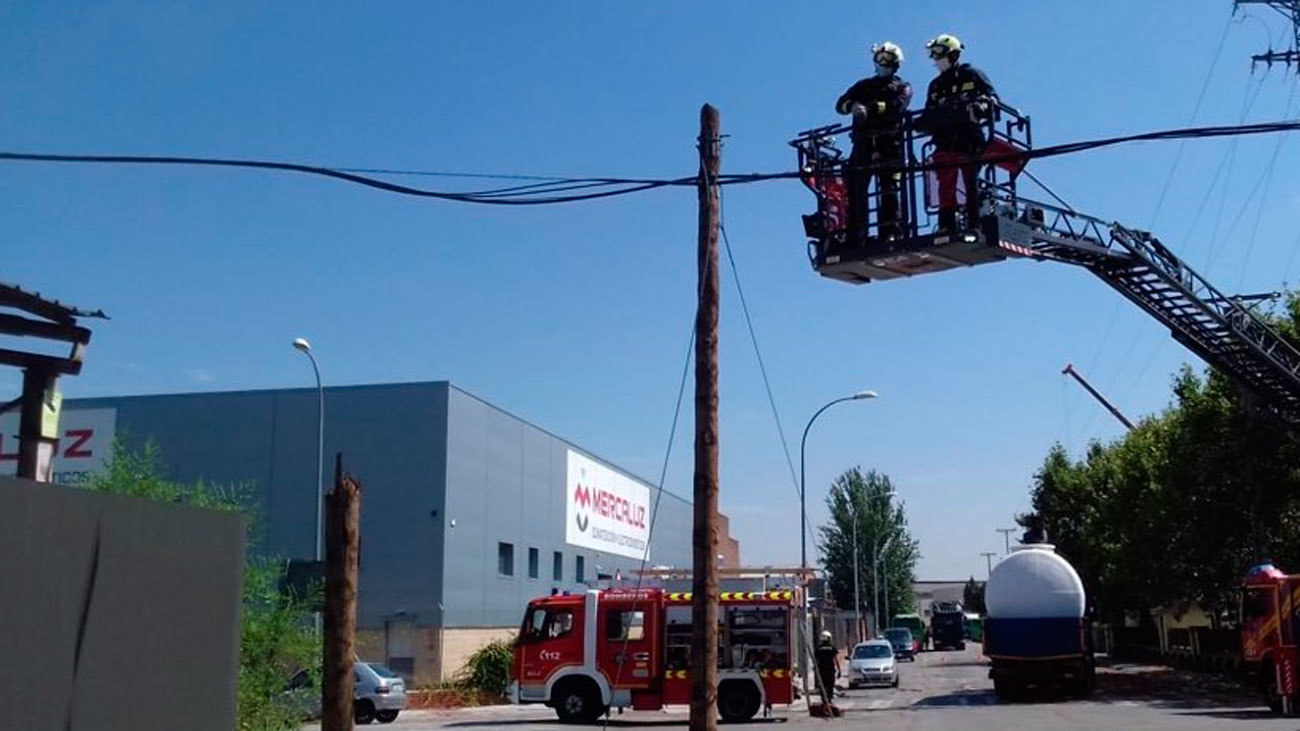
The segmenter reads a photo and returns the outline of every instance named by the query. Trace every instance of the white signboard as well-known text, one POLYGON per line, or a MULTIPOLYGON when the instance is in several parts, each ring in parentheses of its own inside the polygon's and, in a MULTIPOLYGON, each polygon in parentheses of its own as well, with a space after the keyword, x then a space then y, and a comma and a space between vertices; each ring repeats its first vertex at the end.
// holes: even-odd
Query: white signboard
MULTIPOLYGON (((75 484, 85 481, 91 473, 102 467, 110 455, 115 435, 116 409, 65 409, 61 413, 58 430, 59 437, 55 449, 51 482, 62 484, 75 484)), ((15 475, 19 456, 19 416, 16 409, 0 415, 0 475, 15 475)))
POLYGON ((573 545, 641 560, 648 550, 650 507, 650 491, 645 485, 570 450, 567 460, 566 501, 566 542, 573 545))

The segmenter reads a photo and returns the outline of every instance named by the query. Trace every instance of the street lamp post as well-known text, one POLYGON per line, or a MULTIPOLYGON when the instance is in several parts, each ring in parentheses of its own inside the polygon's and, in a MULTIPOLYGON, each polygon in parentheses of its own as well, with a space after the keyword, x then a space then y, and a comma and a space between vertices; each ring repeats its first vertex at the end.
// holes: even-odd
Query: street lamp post
POLYGON ((295 349, 305 354, 311 363, 315 377, 318 397, 318 438, 316 462, 317 470, 316 493, 315 537, 314 558, 319 563, 322 559, 323 482, 323 466, 324 406, 323 389, 318 365, 313 353, 309 342, 303 338, 295 338, 292 343, 295 349))
MULTIPOLYGON (((806 530, 807 526, 806 507, 806 483, 805 460, 807 436, 813 424, 820 415, 832 406, 845 401, 868 399, 877 397, 877 392, 869 390, 864 390, 845 397, 838 398, 827 403, 815 412, 806 425, 801 439, 799 495, 800 499, 800 524, 801 550, 800 579, 806 579, 808 565, 806 547, 806 530)), ((805 631, 800 633, 800 666, 805 668, 802 673, 805 688, 810 687, 806 664, 807 649, 805 635, 810 629, 807 610, 808 602, 808 594, 805 586, 803 594, 803 624, 805 631)))
POLYGON ((843 397, 830 401, 815 412, 808 422, 802 435, 801 446, 800 487, 799 485, 800 501, 801 566, 805 571, 808 567, 806 551, 806 528, 807 524, 806 511, 806 482, 805 464, 806 442, 808 434, 813 424, 820 415, 834 405, 847 401, 875 398, 878 394, 874 391, 864 390, 849 396, 843 397))
POLYGON ((880 553, 884 551, 892 542, 893 536, 888 536, 884 540, 877 544, 873 545, 873 554, 872 558, 873 574, 873 587, 874 635, 879 635, 880 631, 880 624, 879 620, 880 610, 880 606, 879 601, 880 597, 879 580, 880 553))
MULTIPOLYGON (((890 613, 889 609, 888 586, 888 574, 882 587, 883 601, 883 614, 887 624, 889 621, 890 613)), ((886 565, 886 574, 888 570, 888 563, 887 554, 890 547, 892 547, 893 537, 892 536, 881 550, 885 554, 883 562, 886 565)))
POLYGON ((856 503, 851 494, 848 503, 852 511, 853 573, 855 629, 856 641, 863 642, 862 631, 860 589, 860 575, 858 561, 859 550, 858 535, 857 530, 859 519, 856 503))

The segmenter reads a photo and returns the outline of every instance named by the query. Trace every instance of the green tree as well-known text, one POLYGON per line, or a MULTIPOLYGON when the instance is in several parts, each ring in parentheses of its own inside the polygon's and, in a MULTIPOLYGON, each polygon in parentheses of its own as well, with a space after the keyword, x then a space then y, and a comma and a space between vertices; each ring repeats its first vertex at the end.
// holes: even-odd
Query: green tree
MULTIPOLYGON (((1144 419, 1135 429, 1108 444, 1092 443, 1081 460, 1072 461, 1059 444, 1049 452, 1031 487, 1032 512, 1019 518, 1025 528, 1041 531, 1078 570, 1095 605, 1102 617, 1117 619, 1124 611, 1197 602, 1217 616, 1231 607, 1237 582, 1248 565, 1268 558, 1295 571, 1300 561, 1300 442, 1253 397, 1240 389, 1223 374, 1211 369, 1202 374, 1184 366, 1171 380, 1171 403, 1162 413, 1144 419)), ((1300 296, 1292 292, 1279 311, 1267 315, 1271 325, 1294 345, 1300 344, 1300 296)))
POLYGON ((978 582, 972 575, 963 589, 963 607, 965 611, 982 614, 986 611, 984 602, 985 590, 984 583, 978 582))
MULTIPOLYGON (((290 677, 304 668, 319 677, 320 643, 304 600, 281 592, 282 561, 252 558, 245 567, 242 590, 240 664, 238 682, 238 731, 285 731, 298 728, 302 715, 300 706, 283 694, 290 677)), ((237 487, 221 487, 201 482, 188 486, 167 480, 158 449, 151 442, 134 451, 119 437, 104 468, 83 485, 86 489, 154 500, 243 513, 251 536, 257 523, 257 513, 247 490, 237 487)))
MULTIPOLYGON (((827 500, 831 520, 820 528, 822 564, 827 573, 831 595, 838 606, 848 609, 854 607, 853 558, 853 537, 855 520, 857 524, 858 577, 863 610, 877 614, 873 592, 873 579, 877 576, 872 557, 878 559, 881 602, 887 594, 889 615, 913 610, 915 603, 914 586, 916 561, 920 558, 919 544, 908 532, 904 504, 890 502, 894 491, 889 477, 872 469, 865 473, 856 467, 840 475, 832 485, 827 500)), ((888 617, 882 617, 882 627, 887 625, 888 617)))

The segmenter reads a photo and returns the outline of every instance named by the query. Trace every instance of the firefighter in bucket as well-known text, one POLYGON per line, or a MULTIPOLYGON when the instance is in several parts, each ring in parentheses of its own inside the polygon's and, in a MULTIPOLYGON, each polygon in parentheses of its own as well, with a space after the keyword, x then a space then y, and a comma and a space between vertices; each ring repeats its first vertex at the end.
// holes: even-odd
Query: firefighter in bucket
POLYGON ((901 169, 889 169, 888 166, 902 166, 903 148, 900 126, 912 96, 911 86, 897 75, 904 57, 901 47, 887 41, 872 46, 875 75, 856 82, 836 102, 837 113, 852 115, 852 150, 846 167, 847 229, 849 246, 861 245, 868 232, 868 211, 871 207, 867 190, 873 176, 876 182, 876 232, 880 241, 896 238, 902 234, 899 224, 901 169))
POLYGON ((937 186, 939 215, 938 227, 941 232, 954 232, 961 228, 972 230, 978 228, 980 198, 977 189, 981 158, 988 144, 984 131, 984 122, 992 117, 998 101, 994 87, 984 73, 968 63, 959 62, 964 47, 959 39, 949 34, 942 34, 925 44, 930 57, 934 61, 938 74, 929 84, 921 127, 931 134, 934 147, 932 162, 938 166, 932 173, 937 186), (965 214, 959 219, 959 211, 965 214))

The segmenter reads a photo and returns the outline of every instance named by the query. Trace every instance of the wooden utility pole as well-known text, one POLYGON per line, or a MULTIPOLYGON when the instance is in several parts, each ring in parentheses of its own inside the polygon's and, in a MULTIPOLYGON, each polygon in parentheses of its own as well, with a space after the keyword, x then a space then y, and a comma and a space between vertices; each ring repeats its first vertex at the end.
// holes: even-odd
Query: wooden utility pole
POLYGON ((718 612, 719 586, 717 560, 718 534, 719 452, 718 424, 719 392, 718 334, 719 326, 719 252, 720 190, 717 182, 720 166, 719 115, 717 109, 707 104, 701 107, 698 248, 699 283, 696 321, 695 376, 695 404, 696 426, 694 448, 693 598, 691 667, 692 687, 689 727, 692 731, 717 731, 718 612))
POLYGON ((358 585, 361 484, 352 477, 343 473, 341 452, 337 457, 333 490, 325 496, 326 534, 322 700, 322 731, 353 731, 354 713, 353 705, 356 608, 358 585))

